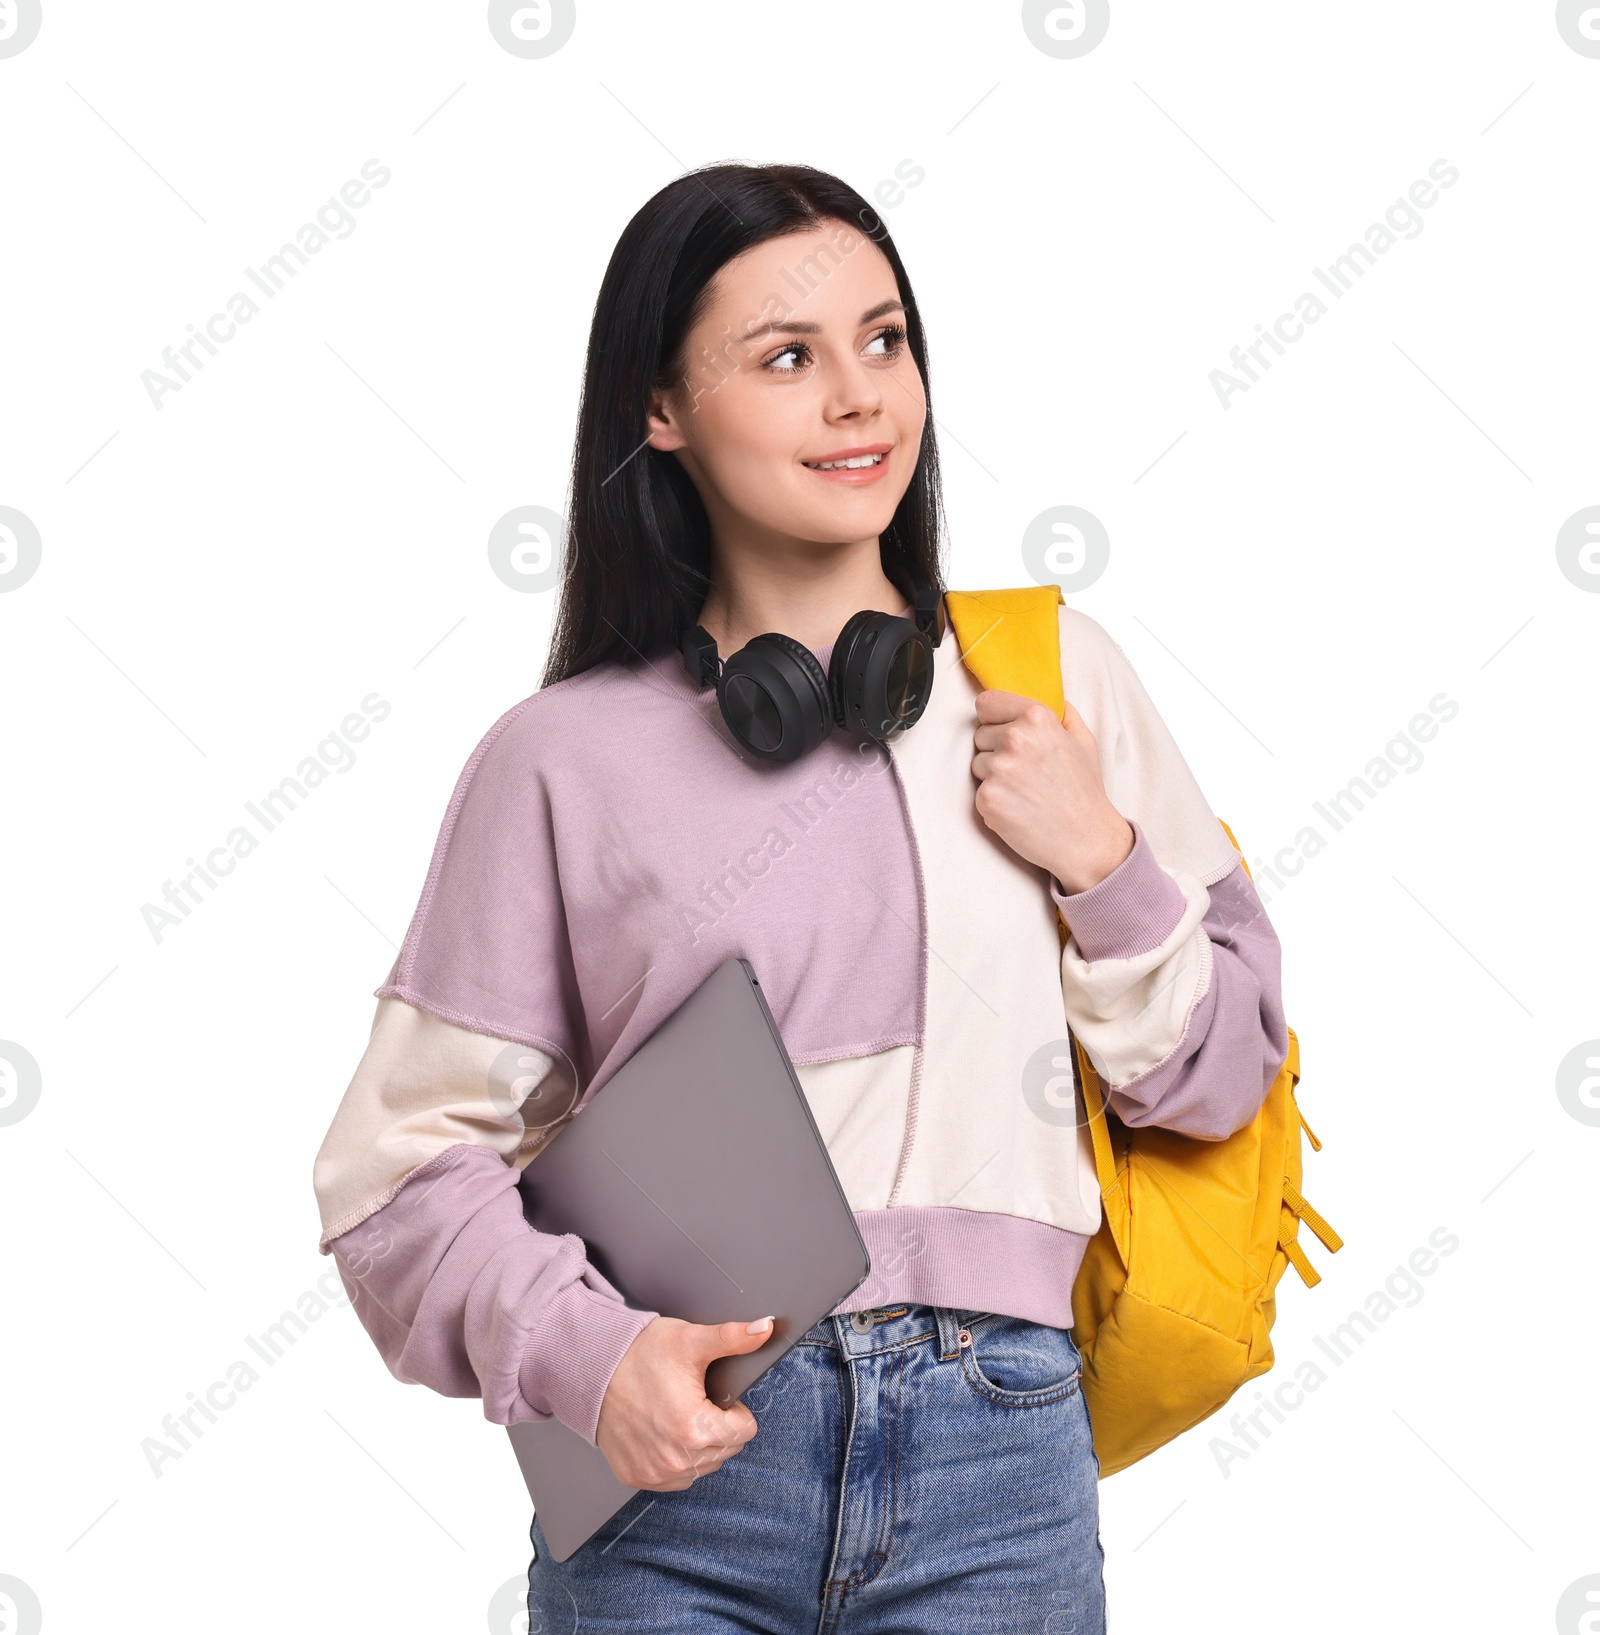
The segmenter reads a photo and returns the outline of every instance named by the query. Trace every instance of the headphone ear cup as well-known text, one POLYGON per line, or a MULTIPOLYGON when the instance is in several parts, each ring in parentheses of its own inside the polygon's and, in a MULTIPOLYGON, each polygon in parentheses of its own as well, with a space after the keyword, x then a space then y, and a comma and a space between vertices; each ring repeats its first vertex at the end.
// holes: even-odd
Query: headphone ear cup
POLYGON ((800 642, 779 633, 767 633, 754 638, 724 663, 718 683, 718 699, 724 720, 739 743, 760 758, 781 762, 792 761, 819 745, 833 723, 830 707, 828 677, 814 654, 800 642))
POLYGON ((932 638, 909 619, 876 611, 864 611, 851 616, 841 631, 829 661, 829 693, 835 721, 859 736, 879 742, 916 723, 925 709, 933 687, 932 638))
POLYGON ((834 722, 858 734, 864 699, 861 692, 865 672, 860 657, 869 644, 865 639, 874 622, 891 616, 868 610, 852 615, 841 629, 831 652, 828 674, 829 699, 834 722))
POLYGON ((808 701, 831 723, 828 693, 828 676, 813 652, 796 639, 779 633, 769 633, 756 638, 752 644, 769 644, 786 654, 799 668, 809 682, 812 696, 808 701))

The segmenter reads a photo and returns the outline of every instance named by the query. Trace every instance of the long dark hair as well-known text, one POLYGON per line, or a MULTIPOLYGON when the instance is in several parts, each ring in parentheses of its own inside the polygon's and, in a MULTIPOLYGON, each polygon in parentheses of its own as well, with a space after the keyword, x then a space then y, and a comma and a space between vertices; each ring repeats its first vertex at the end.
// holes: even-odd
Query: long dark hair
MULTIPOLYGON (((711 539, 708 517, 692 482, 673 454, 643 446, 651 391, 683 379, 685 338, 704 309, 713 277, 727 262, 757 244, 832 220, 842 221, 879 247, 895 273, 911 353, 927 385, 928 367, 923 326, 905 268, 879 212, 842 179, 807 166, 719 164, 686 173, 653 196, 632 218, 616 244, 599 291, 590 332, 573 460, 560 602, 543 680, 548 686, 604 662, 656 654, 696 617, 710 585, 711 539)), ((934 586, 942 586, 943 513, 930 393, 919 458, 909 486, 880 542, 889 568, 896 550, 914 560, 934 586)))

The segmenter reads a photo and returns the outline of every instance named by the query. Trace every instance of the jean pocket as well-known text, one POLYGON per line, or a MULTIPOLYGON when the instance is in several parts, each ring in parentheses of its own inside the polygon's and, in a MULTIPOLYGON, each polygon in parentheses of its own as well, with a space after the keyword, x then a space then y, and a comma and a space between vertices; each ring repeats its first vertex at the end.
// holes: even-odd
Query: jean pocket
POLYGON ((997 1314, 962 1332, 969 1337, 960 1352, 963 1375, 973 1390, 995 1402, 1011 1406, 1041 1406, 1070 1397, 1079 1390, 1082 1359, 1068 1330, 997 1314))

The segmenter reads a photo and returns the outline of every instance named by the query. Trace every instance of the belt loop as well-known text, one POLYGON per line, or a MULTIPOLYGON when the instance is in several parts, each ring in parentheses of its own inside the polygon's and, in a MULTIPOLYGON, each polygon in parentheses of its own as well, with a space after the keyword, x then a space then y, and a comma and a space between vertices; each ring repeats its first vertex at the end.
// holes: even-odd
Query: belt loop
POLYGON ((941 1352, 941 1361, 949 1361, 959 1357, 961 1349, 960 1333, 961 1327, 957 1313, 952 1309, 941 1306, 935 1308, 941 1352))

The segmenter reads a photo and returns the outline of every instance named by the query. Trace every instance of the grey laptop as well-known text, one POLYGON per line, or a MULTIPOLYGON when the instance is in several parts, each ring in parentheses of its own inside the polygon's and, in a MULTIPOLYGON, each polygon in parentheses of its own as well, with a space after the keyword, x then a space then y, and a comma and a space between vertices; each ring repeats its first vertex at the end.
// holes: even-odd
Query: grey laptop
MULTIPOLYGON (((713 1323, 775 1315, 774 1332, 754 1353, 716 1359, 707 1371, 707 1395, 722 1407, 730 1405, 868 1276, 871 1261, 750 963, 734 958, 720 966, 640 1048, 527 1166, 521 1181, 525 1216, 537 1230, 583 1237, 591 1261, 632 1306, 688 1321, 713 1323)), ((618 1481, 599 1450, 554 1418, 508 1428, 551 1554, 563 1562, 639 1491, 618 1481)))

